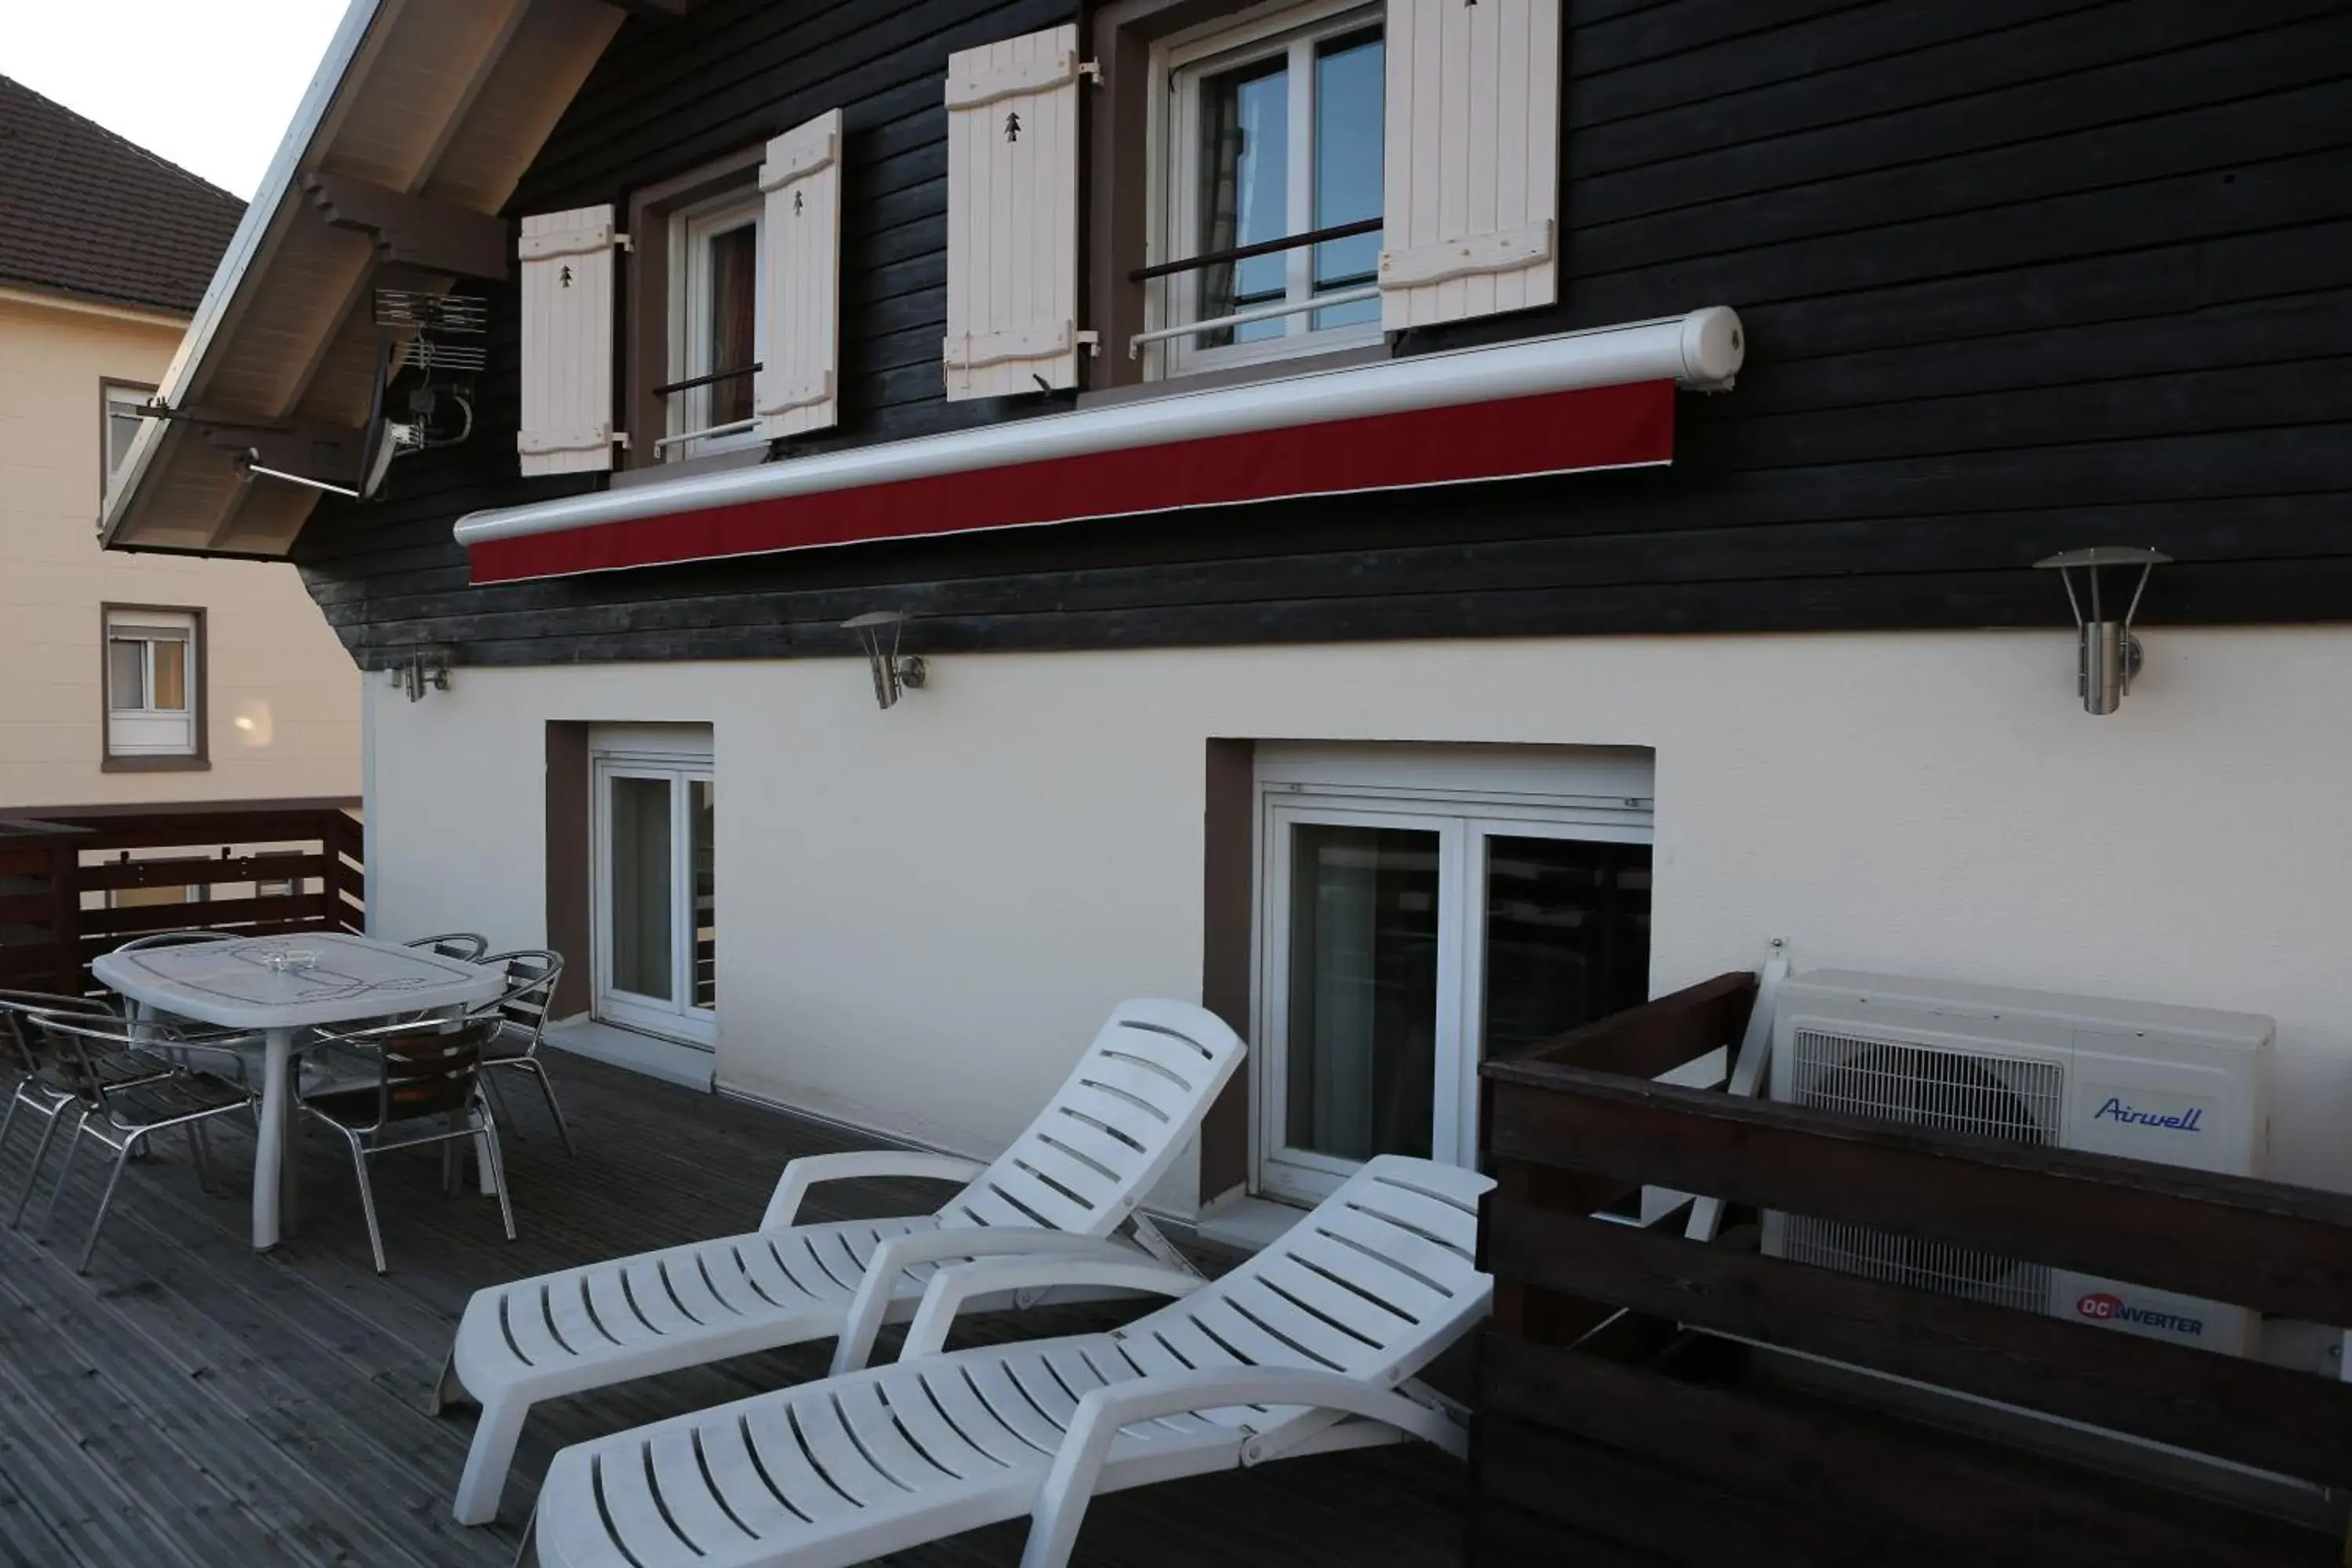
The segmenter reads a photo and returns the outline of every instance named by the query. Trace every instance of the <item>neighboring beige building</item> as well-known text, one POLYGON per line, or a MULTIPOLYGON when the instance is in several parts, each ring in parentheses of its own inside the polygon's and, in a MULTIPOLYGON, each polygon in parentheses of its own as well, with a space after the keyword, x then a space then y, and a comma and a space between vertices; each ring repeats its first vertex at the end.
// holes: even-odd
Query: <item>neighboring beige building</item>
POLYGON ((103 552, 95 534, 107 470, 138 426, 134 410, 163 376, 243 207, 237 200, 3 77, 0 83, 0 812, 144 802, 226 801, 357 795, 361 778, 360 676, 289 563, 103 552))

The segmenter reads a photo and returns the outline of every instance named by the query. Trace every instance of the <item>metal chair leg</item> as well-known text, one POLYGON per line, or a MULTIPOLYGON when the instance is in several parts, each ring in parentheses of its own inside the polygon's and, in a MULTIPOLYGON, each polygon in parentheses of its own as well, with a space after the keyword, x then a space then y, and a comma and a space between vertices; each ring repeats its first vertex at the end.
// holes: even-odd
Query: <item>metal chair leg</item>
POLYGON ((118 1155, 105 1186, 77 1267, 77 1273, 86 1274, 118 1184, 133 1150, 141 1141, 135 1137, 127 1141, 118 1155))
POLYGON ((0 1112, 0 1152, 4 1152, 17 1109, 23 1102, 21 1094, 12 1090, 5 1112, 0 1112))
POLYGON ((211 1177, 208 1151, 204 1131, 204 1122, 200 1120, 191 1121, 185 1126, 192 1163, 198 1180, 200 1190, 206 1196, 213 1196, 214 1187, 211 1177))
POLYGON ((37 1143, 26 1175, 25 1188, 8 1222, 9 1227, 13 1229, 20 1226, 37 1186, 40 1168, 66 1110, 61 1107, 47 1117, 42 1134, 37 1143))
POLYGON ((388 1274, 388 1268, 372 1191, 366 1151, 358 1137, 346 1134, 354 1162, 363 1212, 373 1252, 375 1270, 380 1275, 388 1274))
POLYGON ((509 1185, 505 1170, 495 1121, 486 1102, 480 1106, 476 1121, 476 1143, 496 1185, 506 1237, 511 1243, 517 1235, 510 1196, 509 1185))
MULTIPOLYGON (((59 1201, 68 1183, 70 1173, 88 1116, 87 1110, 83 1110, 77 1118, 68 1140, 63 1163, 40 1221, 35 1232, 36 1238, 45 1242, 54 1220, 59 1201)), ((126 1142, 125 1149, 126 1154, 131 1145, 126 1142)))
POLYGON ((551 1081, 542 1065, 534 1058, 525 1058, 517 1064, 527 1069, 538 1083, 568 1157, 576 1153, 567 1121, 551 1081))
MULTIPOLYGON (((478 1081, 500 1118, 512 1125, 511 1113, 506 1105, 494 1071, 486 1064, 485 1068, 479 1073, 478 1081)), ((519 1141, 528 1141, 518 1126, 514 1132, 519 1141)))

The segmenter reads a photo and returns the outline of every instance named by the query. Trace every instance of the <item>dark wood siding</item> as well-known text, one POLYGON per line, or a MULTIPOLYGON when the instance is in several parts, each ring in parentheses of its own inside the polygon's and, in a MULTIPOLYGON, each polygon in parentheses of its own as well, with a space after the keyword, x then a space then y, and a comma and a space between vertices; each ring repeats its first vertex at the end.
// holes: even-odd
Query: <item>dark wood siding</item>
MULTIPOLYGON (((2063 600, 2030 561, 2080 543, 2146 542, 2179 558, 2150 588, 2143 619, 2175 625, 2344 620, 2352 602, 2352 13, 2338 0, 1979 0, 1963 6, 1913 0, 1570 0, 1563 301, 1559 309, 1413 335, 1402 353, 1734 305, 1749 326, 1748 367, 1732 394, 1683 398, 1674 468, 898 542, 475 590, 448 530, 457 514, 582 488, 514 478, 512 380, 493 377, 474 444, 403 460, 387 503, 321 507, 294 552, 315 595, 363 664, 415 641, 451 643, 470 664, 845 652, 837 621, 878 605, 907 609, 925 651, 1468 636, 2057 625, 2063 600)), ((1066 20, 1069 0, 719 0, 678 25, 630 24, 518 193, 516 213, 608 200, 839 105, 846 111, 843 429, 823 445, 890 439, 1034 410, 943 401, 937 359, 944 316, 944 63, 948 51, 1066 20)), ((494 363, 513 363, 512 310, 501 300, 494 363)))

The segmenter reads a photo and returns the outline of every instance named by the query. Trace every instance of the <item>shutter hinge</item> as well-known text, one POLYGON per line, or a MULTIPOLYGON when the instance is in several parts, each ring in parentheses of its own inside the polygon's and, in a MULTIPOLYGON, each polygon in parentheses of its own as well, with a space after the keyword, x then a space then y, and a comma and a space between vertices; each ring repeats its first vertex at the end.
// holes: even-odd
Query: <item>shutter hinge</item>
POLYGON ((1084 61, 1078 63, 1075 68, 1077 75, 1090 79, 1097 88, 1104 85, 1105 79, 1103 69, 1098 61, 1084 61))
POLYGON ((615 248, 625 251, 633 251, 634 247, 631 237, 625 233, 615 232, 613 237, 613 244, 615 248))
POLYGON ((1090 357, 1099 358, 1102 352, 1100 335, 1097 331, 1087 330, 1074 333, 1074 343, 1086 347, 1090 357))

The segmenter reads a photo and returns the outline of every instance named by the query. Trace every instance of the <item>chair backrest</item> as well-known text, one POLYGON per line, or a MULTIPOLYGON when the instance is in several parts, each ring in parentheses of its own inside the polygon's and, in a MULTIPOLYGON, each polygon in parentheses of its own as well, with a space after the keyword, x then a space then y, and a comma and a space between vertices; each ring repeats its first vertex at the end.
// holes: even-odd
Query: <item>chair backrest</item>
MULTIPOLYGON (((17 1016, 38 1040, 34 1055, 36 1074, 46 1089, 97 1104, 109 1086, 123 1083, 121 1060, 135 1052, 168 1050, 175 1032, 160 1025, 133 1023, 109 1011, 95 1013, 49 1009, 22 1011, 17 1016)), ((169 1065, 167 1057, 140 1058, 160 1072, 169 1065)))
POLYGON ((1244 1055, 1245 1046, 1229 1026, 1202 1007, 1171 1001, 1143 999, 1120 1003, 1049 1106, 992 1164, 938 1212, 941 1226, 1044 1226, 1100 1237, 1117 1230, 1176 1160, 1244 1055))
POLYGON ((131 939, 118 945, 113 951, 119 952, 177 946, 240 941, 240 933, 192 928, 186 928, 149 933, 131 939))
POLYGON ((499 1018, 508 1037, 526 1039, 524 1055, 535 1054, 540 1044, 565 962, 560 954, 547 950, 517 950, 479 958, 484 966, 504 966, 508 988, 496 999, 474 1016, 499 1018))
MULTIPOLYGON (((1479 1198, 1495 1183, 1476 1173, 1402 1156, 1376 1156, 1276 1242, 1209 1284, 1117 1331, 1122 1348, 1146 1373, 1244 1364, 1331 1371, 1386 1388, 1417 1372, 1487 1313, 1493 1283, 1475 1264, 1479 1198)), ((1263 1414, 1240 1410, 1202 1414, 1230 1424, 1263 1423, 1263 1414)))
POLYGON ((26 1075, 39 1078, 45 1054, 41 1037, 31 1023, 31 1015, 48 1014, 110 1020, 118 1016, 110 1005, 96 998, 30 991, 0 989, 0 1058, 26 1075))
POLYGON ((377 1058, 377 1125, 463 1110, 471 1103, 484 1047, 498 1033, 496 1020, 480 1016, 453 1026, 448 1021, 428 1017, 374 1026, 331 1037, 331 1044, 369 1051, 377 1058))
POLYGON ((428 950, 437 955, 469 963, 480 962, 490 946, 486 937, 477 933, 453 931, 418 938, 404 943, 408 948, 428 950))

